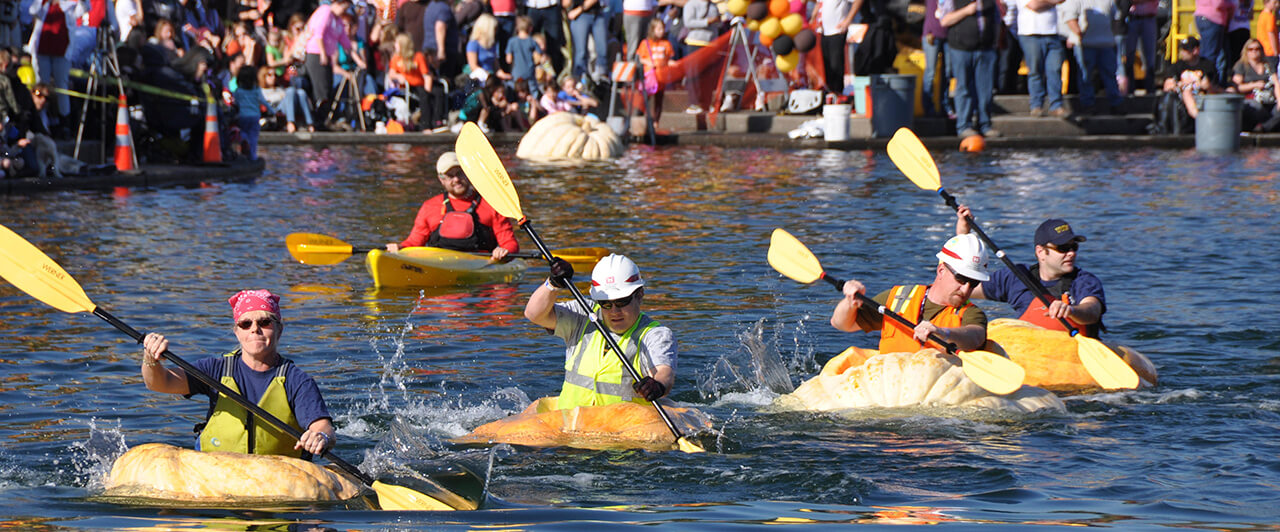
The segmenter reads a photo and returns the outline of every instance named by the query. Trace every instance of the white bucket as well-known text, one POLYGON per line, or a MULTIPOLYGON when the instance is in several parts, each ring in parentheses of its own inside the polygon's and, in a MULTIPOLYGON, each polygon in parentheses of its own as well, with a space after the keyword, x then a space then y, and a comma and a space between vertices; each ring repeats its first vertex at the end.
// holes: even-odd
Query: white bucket
POLYGON ((824 130, 825 141, 841 141, 848 140, 850 136, 850 118, 852 111, 852 106, 848 104, 827 104, 823 106, 824 130))

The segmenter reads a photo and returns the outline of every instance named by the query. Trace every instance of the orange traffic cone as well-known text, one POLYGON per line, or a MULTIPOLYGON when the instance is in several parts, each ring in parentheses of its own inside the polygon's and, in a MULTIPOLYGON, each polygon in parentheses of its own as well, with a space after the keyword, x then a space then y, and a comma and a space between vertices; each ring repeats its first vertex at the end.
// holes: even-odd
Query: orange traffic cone
POLYGON ((208 104, 205 122, 205 129, 203 141, 203 162, 210 163, 218 163, 222 162, 221 147, 218 128, 217 117, 215 109, 216 102, 211 100, 208 104))
POLYGON ((123 93, 120 98, 117 117, 117 123, 115 129, 115 165, 118 171, 135 170, 134 154, 129 121, 128 107, 123 93))

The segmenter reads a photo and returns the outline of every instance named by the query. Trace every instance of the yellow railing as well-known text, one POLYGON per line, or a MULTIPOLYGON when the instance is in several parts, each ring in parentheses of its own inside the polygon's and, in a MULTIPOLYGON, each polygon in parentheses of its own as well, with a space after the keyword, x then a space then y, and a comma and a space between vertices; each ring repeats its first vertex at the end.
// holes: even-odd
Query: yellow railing
MULTIPOLYGON (((1178 42, 1190 35, 1198 35, 1194 22, 1195 0, 1172 0, 1170 31, 1166 44, 1166 57, 1170 63, 1178 61, 1178 42)), ((1258 15, 1262 10, 1263 0, 1253 0, 1253 7, 1254 12, 1250 26, 1250 34, 1254 34, 1258 15)))

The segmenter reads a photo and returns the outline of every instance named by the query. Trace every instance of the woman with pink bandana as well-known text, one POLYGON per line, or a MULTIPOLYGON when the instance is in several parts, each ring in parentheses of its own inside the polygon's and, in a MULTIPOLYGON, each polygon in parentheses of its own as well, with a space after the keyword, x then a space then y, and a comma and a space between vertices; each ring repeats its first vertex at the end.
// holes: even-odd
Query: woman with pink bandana
POLYGON ((333 447, 336 436, 331 417, 318 388, 312 378, 277 351, 283 327, 278 297, 267 290, 246 290, 233 295, 229 300, 233 313, 233 330, 240 344, 239 348, 220 357, 209 357, 196 361, 193 365, 301 432, 303 437, 296 442, 292 437, 250 414, 246 409, 180 369, 165 367, 161 355, 168 347, 168 340, 160 334, 150 332, 144 339, 142 374, 148 389, 159 392, 186 395, 204 394, 211 399, 207 421, 197 426, 199 450, 281 455, 309 459, 333 447))

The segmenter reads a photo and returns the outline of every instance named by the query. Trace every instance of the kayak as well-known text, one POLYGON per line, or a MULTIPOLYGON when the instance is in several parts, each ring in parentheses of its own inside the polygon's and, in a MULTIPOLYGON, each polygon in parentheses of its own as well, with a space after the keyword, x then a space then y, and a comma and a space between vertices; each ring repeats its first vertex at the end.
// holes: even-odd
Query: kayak
MULTIPOLYGON (((1058 392, 1075 392, 1098 387, 1085 369, 1077 354, 1077 342, 1064 331, 1049 330, 1022 320, 1002 318, 991 321, 988 325, 988 350, 1006 356, 1024 368, 1026 372, 1024 383, 1049 389, 1058 392)), ((1152 386, 1158 383, 1157 371, 1149 359, 1141 353, 1125 346, 1106 344, 1120 356, 1139 376, 1141 386, 1152 386)))
POLYGON ((865 408, 932 407, 965 407, 1020 414, 1066 412, 1065 406, 1057 396, 1045 389, 1026 385, 1007 395, 996 395, 980 387, 966 376, 957 359, 929 347, 914 353, 880 353, 876 350, 851 347, 827 362, 819 374, 803 383, 794 392, 776 398, 774 405, 778 409, 796 411, 830 411, 865 408))
MULTIPOLYGON (((555 447, 560 446, 590 449, 629 449, 670 450, 677 442, 653 406, 624 402, 601 406, 579 407, 561 410, 557 408, 558 397, 543 397, 530 404, 521 413, 480 426, 470 433, 451 441, 464 444, 481 444, 504 443, 538 447, 555 447)), ((711 430, 711 421, 704 413, 692 408, 676 406, 663 400, 664 408, 677 428, 687 436, 711 430)))
POLYGON ((429 247, 402 248, 397 254, 375 248, 367 253, 366 265, 376 287, 435 287, 485 283, 503 283, 516 281, 529 266, 524 260, 518 259, 502 262, 494 262, 486 255, 429 247))
POLYGON ((245 454, 226 452, 203 452, 157 443, 134 446, 115 461, 105 483, 104 496, 111 497, 155 499, 188 502, 231 504, 253 504, 283 502, 303 502, 344 501, 362 495, 365 490, 358 480, 343 473, 302 460, 283 456, 245 454))

